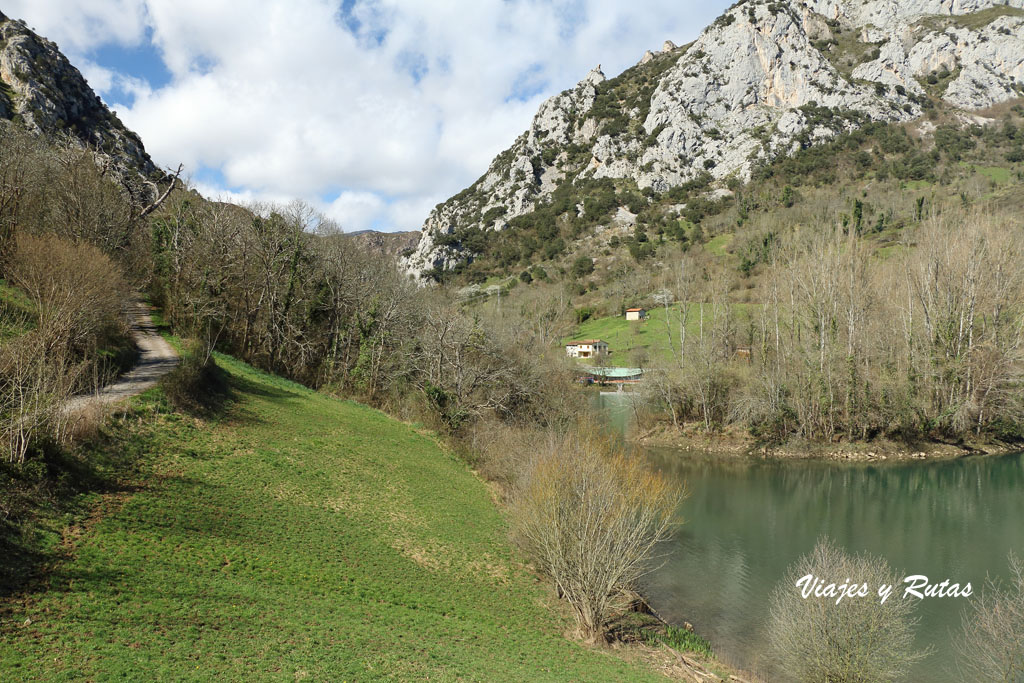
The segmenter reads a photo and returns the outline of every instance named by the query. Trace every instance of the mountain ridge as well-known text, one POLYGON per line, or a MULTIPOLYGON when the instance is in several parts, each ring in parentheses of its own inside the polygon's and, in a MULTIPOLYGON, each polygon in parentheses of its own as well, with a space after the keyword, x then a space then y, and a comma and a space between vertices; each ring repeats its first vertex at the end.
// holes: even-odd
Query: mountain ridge
POLYGON ((401 262, 409 274, 438 276, 472 260, 481 233, 508 228, 512 221, 558 201, 567 206, 565 221, 595 223, 587 214, 588 185, 612 182, 616 192, 660 193, 709 178, 712 198, 730 193, 726 186, 747 181, 758 166, 870 123, 915 121, 936 107, 955 112, 964 123, 979 123, 973 112, 1024 94, 1024 0, 997 4, 991 0, 877 0, 865 3, 831 0, 772 2, 748 0, 730 8, 690 44, 679 49, 668 41, 660 53, 647 52, 639 63, 610 80, 595 68, 579 84, 543 102, 527 131, 497 157, 477 182, 436 207, 425 221, 417 248, 401 262))

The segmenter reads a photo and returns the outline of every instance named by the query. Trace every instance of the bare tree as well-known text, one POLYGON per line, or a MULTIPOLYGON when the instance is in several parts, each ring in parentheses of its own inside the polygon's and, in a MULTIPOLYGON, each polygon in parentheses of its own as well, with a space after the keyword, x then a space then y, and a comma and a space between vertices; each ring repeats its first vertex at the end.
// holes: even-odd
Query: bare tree
POLYGON ((609 618, 623 606, 623 593, 650 569, 655 547, 670 536, 674 513, 683 494, 665 478, 650 471, 642 460, 630 456, 595 430, 584 426, 565 437, 552 438, 547 448, 535 455, 520 484, 513 507, 512 522, 515 537, 543 573, 549 576, 574 610, 582 637, 593 643, 603 636, 609 618))
POLYGON ((792 565, 772 595, 769 619, 769 639, 783 672, 797 680, 811 682, 877 682, 898 680, 905 675, 913 664, 926 655, 913 649, 914 629, 917 622, 913 615, 915 603, 894 595, 883 601, 873 591, 864 597, 848 597, 837 604, 835 598, 809 596, 804 598, 796 582, 808 576, 837 584, 851 580, 868 585, 874 591, 883 584, 894 586, 899 583, 899 577, 882 558, 868 555, 850 555, 826 538, 819 540, 813 551, 792 565))
POLYGON ((71 362, 66 347, 53 345, 41 331, 35 330, 17 339, 6 342, 0 349, 0 436, 7 452, 8 461, 20 464, 24 463, 29 450, 41 438, 49 436, 60 442, 66 434, 68 415, 61 409, 82 373, 82 365, 71 362), (44 348, 49 348, 49 352, 41 353, 44 348))
POLYGON ((92 245, 71 243, 51 235, 39 237, 21 233, 15 240, 16 248, 9 268, 11 280, 33 304, 34 328, 15 339, 5 341, 0 350, 0 435, 6 443, 10 460, 21 463, 36 440, 47 436, 60 443, 67 437, 68 417, 62 406, 73 392, 84 389, 91 370, 96 374, 104 373, 98 351, 113 339, 124 338, 125 326, 121 314, 124 287, 119 270, 104 253, 92 245))
POLYGON ((966 680, 1014 682, 1024 681, 1024 563, 1012 553, 1009 557, 1010 579, 1006 584, 991 578, 980 594, 973 598, 970 606, 964 613, 962 619, 962 636, 955 641, 960 677, 966 680))

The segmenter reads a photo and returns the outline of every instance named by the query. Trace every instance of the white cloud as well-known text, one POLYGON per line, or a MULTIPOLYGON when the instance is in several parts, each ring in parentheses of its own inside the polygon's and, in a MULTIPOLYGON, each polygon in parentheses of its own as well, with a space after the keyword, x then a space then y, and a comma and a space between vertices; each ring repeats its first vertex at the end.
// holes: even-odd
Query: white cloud
POLYGON ((329 204, 325 212, 328 217, 340 222, 344 222, 357 226, 365 226, 370 225, 385 212, 386 206, 384 200, 377 194, 370 192, 343 192, 339 197, 329 204))
POLYGON ((146 3, 142 0, 97 0, 93 1, 71 0, 8 0, 4 3, 3 12, 12 18, 25 20, 29 27, 58 44, 65 52, 82 53, 103 44, 113 42, 125 45, 135 45, 144 38, 146 21, 146 3))
POLYGON ((523 132, 542 99, 574 84, 599 62, 610 76, 636 62, 647 48, 657 49, 663 40, 687 41, 729 4, 729 0, 697 3, 674 0, 592 1, 489 0, 359 0, 343 12, 341 0, 253 0, 245 3, 211 0, 16 0, 9 11, 80 54, 105 43, 128 45, 151 39, 173 77, 165 86, 152 89, 100 65, 84 64, 88 79, 105 94, 115 89, 135 98, 129 106, 116 102, 121 119, 140 134, 158 165, 220 169, 227 185, 253 197, 296 196, 315 202, 350 231, 376 225, 394 229, 417 229, 433 205, 469 184, 484 171, 491 158, 523 132), (317 198, 341 192, 329 205, 317 198))

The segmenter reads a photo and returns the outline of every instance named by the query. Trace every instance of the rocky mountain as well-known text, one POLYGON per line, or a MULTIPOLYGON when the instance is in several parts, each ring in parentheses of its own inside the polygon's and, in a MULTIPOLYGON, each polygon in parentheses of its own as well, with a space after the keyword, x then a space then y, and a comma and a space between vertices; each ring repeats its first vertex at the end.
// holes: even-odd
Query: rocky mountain
POLYGON ((155 181, 165 177, 146 152, 139 136, 126 128, 93 91, 79 71, 71 64, 54 43, 34 33, 21 21, 11 19, 0 12, 0 119, 19 125, 36 134, 52 139, 64 139, 73 144, 91 148, 111 160, 113 168, 126 179, 131 177, 133 187, 144 194, 153 190, 144 180, 155 181))
POLYGON ((400 232, 382 232, 374 230, 362 230, 349 233, 344 233, 346 237, 363 246, 370 251, 383 254, 392 257, 397 257, 414 249, 418 242, 419 233, 410 231, 400 232))
POLYGON ((720 17, 694 42, 681 48, 667 41, 660 52, 647 52, 638 64, 610 80, 596 67, 575 87, 551 98, 541 106, 529 129, 493 161, 485 174, 471 186, 435 208, 425 222, 417 248, 402 261, 409 273, 435 275, 471 260, 482 232, 507 229, 511 221, 557 203, 574 219, 587 213, 587 191, 598 182, 612 183, 617 191, 656 194, 699 180, 710 196, 728 194, 727 186, 749 180, 754 169, 781 156, 825 141, 870 122, 904 122, 940 107, 966 123, 978 123, 975 111, 1024 95, 1024 0, 743 0, 720 17))

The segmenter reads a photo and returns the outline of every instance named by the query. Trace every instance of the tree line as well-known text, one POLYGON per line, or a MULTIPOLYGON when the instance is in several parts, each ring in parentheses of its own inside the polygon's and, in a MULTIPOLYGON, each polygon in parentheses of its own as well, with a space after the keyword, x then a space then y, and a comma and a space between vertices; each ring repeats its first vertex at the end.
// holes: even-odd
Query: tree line
POLYGON ((1020 268, 1024 228, 1014 215, 987 208, 939 212, 904 234, 902 243, 880 253, 848 227, 792 233, 786 240, 765 241, 765 263, 759 301, 746 321, 739 320, 725 287, 685 255, 662 276, 663 289, 677 300, 700 305, 666 307, 667 332, 673 345, 675 360, 654 369, 647 391, 674 422, 697 421, 709 430, 728 425, 739 425, 770 444, 796 438, 816 441, 932 438, 947 439, 991 438, 1018 442, 1024 435, 1024 272, 1020 268), (735 353, 740 347, 750 347, 740 360, 735 353), (693 333, 695 316, 700 316, 699 332, 693 333))

